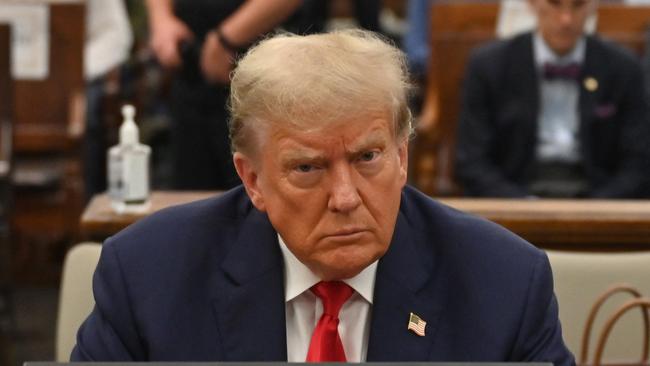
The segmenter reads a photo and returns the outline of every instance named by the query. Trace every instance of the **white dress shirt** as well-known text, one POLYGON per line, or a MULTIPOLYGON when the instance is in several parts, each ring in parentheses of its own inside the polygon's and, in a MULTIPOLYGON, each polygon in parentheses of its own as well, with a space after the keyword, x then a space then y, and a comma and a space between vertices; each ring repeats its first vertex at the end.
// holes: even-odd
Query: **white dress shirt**
POLYGON ((585 52, 585 41, 584 37, 579 40, 573 50, 565 56, 559 57, 547 45, 540 34, 535 33, 533 40, 535 62, 539 73, 540 100, 538 120, 537 159, 542 162, 552 162, 575 163, 581 159, 580 154, 579 141, 577 137, 580 119, 579 110, 579 97, 580 85, 579 81, 559 80, 545 80, 543 76, 544 64, 549 63, 563 65, 574 63, 583 64, 585 52))
MULTIPOLYGON (((285 303, 286 321, 287 350, 288 362, 305 362, 311 339, 314 329, 323 312, 322 302, 309 290, 312 286, 321 281, 312 271, 296 258, 278 234, 284 260, 285 303)), ((342 307, 339 314, 339 333, 346 356, 347 362, 362 362, 366 360, 371 314, 371 308, 374 289, 377 260, 354 277, 343 281, 356 291, 342 307)))
POLYGON ((131 27, 125 5, 123 0, 86 0, 86 37, 84 51, 84 77, 88 81, 101 76, 122 63, 128 58, 133 39, 131 27))

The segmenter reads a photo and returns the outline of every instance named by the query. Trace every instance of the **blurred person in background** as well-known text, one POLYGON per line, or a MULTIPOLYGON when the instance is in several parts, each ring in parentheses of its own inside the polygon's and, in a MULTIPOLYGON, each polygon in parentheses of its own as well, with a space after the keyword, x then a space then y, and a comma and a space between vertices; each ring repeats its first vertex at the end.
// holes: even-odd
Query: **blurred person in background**
POLYGON ((430 29, 431 5, 434 0, 409 0, 407 6, 407 16, 408 28, 402 40, 403 48, 406 54, 410 71, 415 79, 423 82, 426 77, 430 52, 430 39, 429 35, 430 29))
POLYGON ((514 197, 563 197, 630 198, 647 196, 650 170, 650 153, 647 142, 650 137, 650 123, 641 65, 635 57, 618 46, 583 32, 586 19, 597 9, 597 0, 528 0, 537 18, 537 30, 510 39, 494 42, 477 49, 470 58, 463 87, 461 112, 458 130, 456 174, 466 194, 477 196, 514 197))
POLYGON ((172 186, 177 189, 228 189, 238 184, 239 180, 232 164, 227 128, 228 115, 226 104, 228 97, 229 74, 233 67, 235 58, 263 34, 271 30, 290 15, 301 4, 301 0, 236 0, 224 1, 202 0, 147 0, 151 47, 161 65, 174 71, 169 103, 172 117, 171 137, 173 161, 172 186))
POLYGON ((328 21, 339 12, 349 10, 351 11, 357 26, 364 29, 376 32, 382 32, 380 21, 380 14, 382 9, 383 1, 379 0, 350 0, 346 2, 327 0, 304 0, 302 5, 286 25, 290 31, 300 34, 308 34, 321 33, 328 30, 328 21), (350 9, 345 8, 346 5, 350 5, 350 9))

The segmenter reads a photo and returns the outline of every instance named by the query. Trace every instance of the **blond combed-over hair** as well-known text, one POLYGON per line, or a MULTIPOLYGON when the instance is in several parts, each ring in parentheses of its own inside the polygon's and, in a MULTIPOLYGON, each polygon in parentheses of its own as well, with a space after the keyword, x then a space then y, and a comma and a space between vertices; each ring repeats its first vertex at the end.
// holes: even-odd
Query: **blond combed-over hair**
POLYGON ((404 55, 401 51, 376 34, 360 30, 346 30, 329 33, 302 36, 291 34, 279 34, 262 41, 246 53, 232 73, 229 108, 231 112, 230 133, 233 151, 248 152, 255 139, 253 133, 261 123, 281 124, 302 130, 321 127, 329 123, 343 121, 364 116, 370 112, 388 113, 392 117, 396 138, 407 138, 412 132, 412 117, 406 101, 411 88, 404 55))

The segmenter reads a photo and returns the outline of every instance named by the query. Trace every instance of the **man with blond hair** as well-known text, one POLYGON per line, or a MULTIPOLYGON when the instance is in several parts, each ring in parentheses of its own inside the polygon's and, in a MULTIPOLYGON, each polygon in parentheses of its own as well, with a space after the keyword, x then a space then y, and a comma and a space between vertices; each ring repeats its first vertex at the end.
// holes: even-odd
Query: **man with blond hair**
POLYGON ((545 361, 565 366, 574 365, 574 359, 563 343, 548 260, 543 252, 494 224, 447 208, 406 185, 411 116, 407 106, 408 78, 402 53, 375 35, 360 30, 307 36, 280 35, 263 41, 245 55, 232 75, 231 92, 233 160, 243 185, 214 198, 165 210, 150 216, 106 241, 94 280, 96 307, 80 330, 72 360, 119 361, 349 361, 545 361))

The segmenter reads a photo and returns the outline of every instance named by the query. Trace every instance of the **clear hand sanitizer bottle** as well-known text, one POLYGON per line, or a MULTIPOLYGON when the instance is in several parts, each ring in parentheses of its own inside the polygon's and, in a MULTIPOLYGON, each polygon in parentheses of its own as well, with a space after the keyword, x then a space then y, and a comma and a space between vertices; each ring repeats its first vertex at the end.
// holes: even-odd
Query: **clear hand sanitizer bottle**
POLYGON ((111 202, 111 207, 118 213, 139 213, 147 211, 149 207, 149 167, 151 151, 150 147, 139 143, 139 132, 134 120, 135 114, 135 108, 131 105, 124 105, 122 108, 123 122, 119 130, 119 144, 110 148, 108 154, 108 177, 109 195, 111 202))

